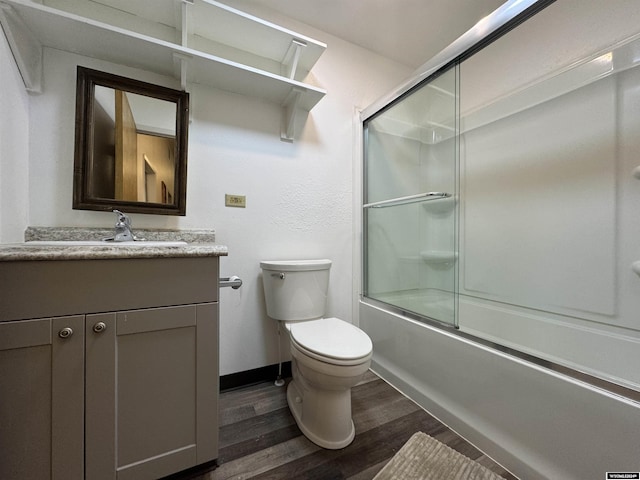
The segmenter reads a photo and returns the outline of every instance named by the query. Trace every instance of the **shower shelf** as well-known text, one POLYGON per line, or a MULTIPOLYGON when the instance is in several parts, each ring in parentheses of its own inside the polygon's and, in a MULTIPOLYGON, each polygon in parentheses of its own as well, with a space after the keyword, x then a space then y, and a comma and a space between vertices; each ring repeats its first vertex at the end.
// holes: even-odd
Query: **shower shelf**
POLYGON ((456 203, 456 198, 451 195, 440 199, 436 202, 425 202, 421 205, 423 205, 424 209, 430 213, 437 214, 447 214, 453 211, 455 207, 456 203))
POLYGON ((420 252, 420 256, 422 260, 426 263, 431 264, 450 264, 454 263, 457 258, 457 253, 452 251, 444 251, 428 250, 420 252))
POLYGON ((403 256, 399 258, 400 262, 407 264, 414 264, 425 263, 431 265, 438 265, 442 266, 453 265, 457 259, 457 252, 449 251, 445 251, 425 250, 427 251, 422 251, 417 255, 403 256))
POLYGON ((412 139, 427 145, 434 145, 451 138, 455 135, 456 131, 455 126, 447 124, 446 121, 422 120, 419 125, 414 124, 401 119, 388 118, 383 117, 375 120, 375 124, 373 127, 378 132, 406 139, 412 139))
POLYGON ((451 193, 439 192, 428 192, 386 200, 364 204, 362 208, 383 208, 408 204, 420 202, 440 200, 451 197, 451 193))

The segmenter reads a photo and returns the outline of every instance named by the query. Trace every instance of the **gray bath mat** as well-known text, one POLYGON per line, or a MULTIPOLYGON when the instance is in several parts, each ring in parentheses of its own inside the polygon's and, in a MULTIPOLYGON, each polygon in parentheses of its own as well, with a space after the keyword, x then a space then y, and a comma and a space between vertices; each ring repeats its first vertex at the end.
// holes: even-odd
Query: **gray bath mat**
POLYGON ((376 480, 505 480, 501 477, 485 467, 454 450, 423 432, 419 432, 414 434, 373 479, 376 480))

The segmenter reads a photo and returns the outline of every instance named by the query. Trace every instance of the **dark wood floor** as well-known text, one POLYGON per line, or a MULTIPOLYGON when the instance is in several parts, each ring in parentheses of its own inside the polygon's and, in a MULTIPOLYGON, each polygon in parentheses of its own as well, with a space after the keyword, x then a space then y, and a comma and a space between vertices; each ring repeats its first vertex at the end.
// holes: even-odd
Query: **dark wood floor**
POLYGON ((373 478, 377 473, 415 432, 423 431, 509 480, 517 480, 516 478, 376 376, 369 372, 360 384, 352 389, 353 418, 357 434, 352 444, 342 450, 328 450, 318 447, 303 436, 297 427, 286 403, 285 387, 277 387, 270 382, 222 393, 220 399, 220 434, 219 467, 209 472, 195 471, 171 478, 175 480, 267 479, 298 480, 368 480, 373 478))

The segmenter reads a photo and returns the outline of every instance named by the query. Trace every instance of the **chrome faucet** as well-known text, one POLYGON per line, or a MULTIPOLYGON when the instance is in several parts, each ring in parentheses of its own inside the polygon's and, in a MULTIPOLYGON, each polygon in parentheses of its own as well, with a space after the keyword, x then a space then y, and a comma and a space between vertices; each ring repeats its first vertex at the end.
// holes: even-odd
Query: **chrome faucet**
POLYGON ((118 210, 112 210, 117 216, 117 220, 115 226, 115 233, 114 237, 110 237, 103 239, 106 241, 113 241, 117 242, 132 241, 138 240, 132 231, 131 226, 131 220, 129 216, 118 210))

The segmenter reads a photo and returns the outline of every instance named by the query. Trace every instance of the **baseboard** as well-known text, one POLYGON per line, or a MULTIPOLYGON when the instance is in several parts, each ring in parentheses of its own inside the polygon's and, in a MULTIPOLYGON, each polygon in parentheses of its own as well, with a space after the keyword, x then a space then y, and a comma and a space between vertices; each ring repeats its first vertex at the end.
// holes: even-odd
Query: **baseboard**
MULTIPOLYGON (((242 387, 266 381, 275 381, 278 376, 279 364, 274 364, 254 369, 221 376, 220 379, 220 391, 224 391, 242 387)), ((282 362, 282 378, 286 378, 291 376, 291 361, 282 362)))

